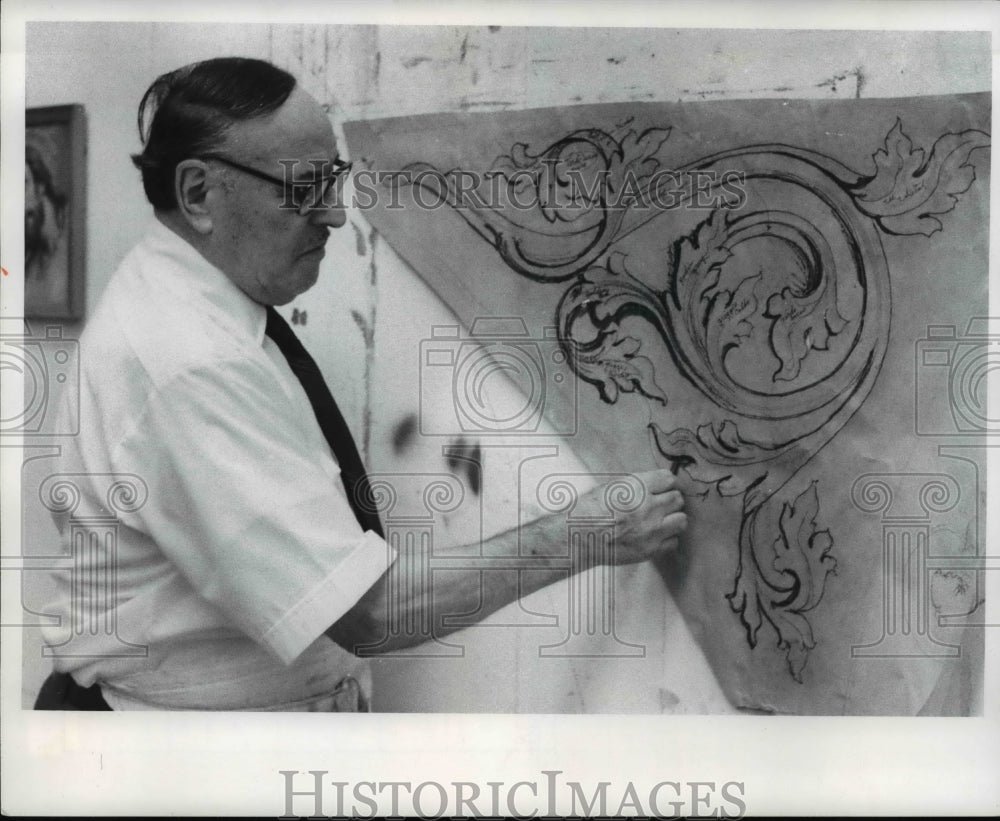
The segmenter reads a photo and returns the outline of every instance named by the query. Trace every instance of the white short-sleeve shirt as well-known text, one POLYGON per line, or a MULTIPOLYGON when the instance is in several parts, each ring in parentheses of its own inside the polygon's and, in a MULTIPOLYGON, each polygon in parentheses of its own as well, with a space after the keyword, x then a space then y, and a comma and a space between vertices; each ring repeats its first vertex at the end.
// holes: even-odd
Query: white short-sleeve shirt
POLYGON ((181 709, 265 709, 322 695, 346 675, 365 676, 365 664, 323 635, 377 580, 395 557, 382 538, 361 529, 348 503, 336 463, 302 387, 273 342, 264 334, 266 312, 178 235, 156 221, 115 273, 80 341, 79 434, 63 444, 60 467, 79 489, 79 500, 72 512, 56 517, 68 553, 73 522, 114 514, 117 539, 113 594, 96 564, 107 559, 78 549, 74 574, 59 573, 60 595, 50 611, 62 616, 62 627, 46 628, 50 645, 65 641, 67 624, 75 631, 73 657, 57 656, 55 665, 85 686, 99 682, 111 707, 146 706, 181 709), (137 477, 146 499, 133 510, 108 510, 107 489, 116 474, 137 477), (108 635, 106 604, 114 607, 115 635, 108 635), (122 642, 148 649, 145 655, 122 649, 122 642))

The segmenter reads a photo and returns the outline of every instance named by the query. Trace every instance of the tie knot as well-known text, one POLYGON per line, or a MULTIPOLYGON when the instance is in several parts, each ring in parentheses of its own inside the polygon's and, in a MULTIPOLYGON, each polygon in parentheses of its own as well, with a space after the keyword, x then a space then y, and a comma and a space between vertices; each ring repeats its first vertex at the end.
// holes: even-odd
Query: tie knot
POLYGON ((318 372, 318 366, 285 320, 273 307, 269 306, 266 312, 266 319, 265 334, 273 340, 294 371, 318 372))
POLYGON ((286 336, 290 334, 294 335, 284 318, 279 314, 273 306, 267 306, 266 311, 266 317, 265 334, 273 339, 277 342, 279 337, 286 336))

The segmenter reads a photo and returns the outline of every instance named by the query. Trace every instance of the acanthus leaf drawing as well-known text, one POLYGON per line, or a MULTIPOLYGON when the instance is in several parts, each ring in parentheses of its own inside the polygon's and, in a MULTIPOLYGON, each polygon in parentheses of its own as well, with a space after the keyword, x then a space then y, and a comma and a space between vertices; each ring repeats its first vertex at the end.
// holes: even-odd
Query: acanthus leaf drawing
POLYGON ((561 291, 555 321, 575 375, 595 388, 602 402, 613 405, 629 392, 668 410, 674 406, 656 378, 670 368, 707 400, 707 415, 696 430, 650 423, 654 444, 664 460, 710 492, 742 502, 732 587, 724 594, 754 648, 769 624, 791 678, 801 683, 817 640, 809 616, 821 608, 829 576, 850 556, 835 557, 836 531, 822 525, 822 488, 808 476, 809 461, 834 438, 865 401, 877 381, 891 333, 891 275, 882 242, 882 234, 934 234, 976 176, 970 156, 989 145, 989 135, 973 129, 939 136, 928 155, 913 145, 898 119, 873 155, 875 170, 868 177, 823 152, 781 143, 741 146, 692 160, 669 157, 671 126, 611 133, 596 128, 577 129, 537 152, 520 142, 491 165, 511 185, 515 178, 521 203, 532 194, 536 209, 459 207, 454 170, 445 174, 423 163, 410 167, 434 171, 421 183, 445 192, 456 211, 517 275, 561 291), (744 180, 744 197, 721 202, 696 221, 681 212, 705 191, 682 193, 677 208, 653 209, 660 171, 669 168, 673 177, 696 174, 744 180), (665 253, 637 264, 617 243, 650 225, 665 253), (656 349, 645 349, 649 336, 634 332, 638 322, 657 336, 656 349))
POLYGON ((942 229, 942 223, 935 217, 948 213, 954 208, 960 194, 968 190, 975 178, 975 169, 969 162, 972 151, 989 146, 989 135, 976 129, 942 135, 934 144, 926 161, 923 149, 913 147, 912 142, 902 129, 902 124, 898 119, 886 137, 884 146, 873 155, 876 173, 853 190, 859 210, 877 219, 883 230, 893 234, 921 234, 928 236, 942 229))

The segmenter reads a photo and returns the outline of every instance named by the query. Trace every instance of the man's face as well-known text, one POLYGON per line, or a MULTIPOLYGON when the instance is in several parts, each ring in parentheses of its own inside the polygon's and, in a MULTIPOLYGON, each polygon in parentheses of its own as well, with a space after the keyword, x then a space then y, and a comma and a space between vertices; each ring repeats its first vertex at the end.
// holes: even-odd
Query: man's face
MULTIPOLYGON (((220 176, 223 185, 215 190, 211 204, 213 261, 250 297, 263 305, 284 305, 316 284, 329 230, 343 225, 347 221, 342 202, 328 195, 329 205, 317 207, 301 215, 293 208, 281 208, 286 196, 280 187, 239 170, 211 161, 211 172, 220 176)), ((288 175, 299 182, 330 174, 332 161, 338 157, 336 141, 326 113, 310 95, 296 87, 283 105, 269 116, 234 124, 218 152, 229 159, 282 180, 287 170, 279 161, 298 160, 288 175)))

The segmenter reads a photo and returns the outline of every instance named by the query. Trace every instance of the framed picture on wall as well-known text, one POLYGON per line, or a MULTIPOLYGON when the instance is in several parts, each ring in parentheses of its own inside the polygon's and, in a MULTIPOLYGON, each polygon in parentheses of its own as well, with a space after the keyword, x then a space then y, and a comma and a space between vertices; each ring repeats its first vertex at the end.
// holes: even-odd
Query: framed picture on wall
POLYGON ((77 319, 83 316, 85 289, 86 124, 83 105, 74 104, 30 109, 26 110, 25 217, 25 316, 29 318, 77 319))

